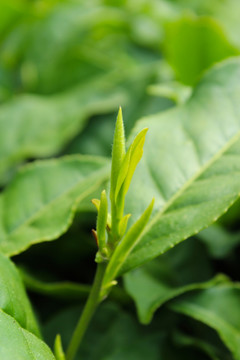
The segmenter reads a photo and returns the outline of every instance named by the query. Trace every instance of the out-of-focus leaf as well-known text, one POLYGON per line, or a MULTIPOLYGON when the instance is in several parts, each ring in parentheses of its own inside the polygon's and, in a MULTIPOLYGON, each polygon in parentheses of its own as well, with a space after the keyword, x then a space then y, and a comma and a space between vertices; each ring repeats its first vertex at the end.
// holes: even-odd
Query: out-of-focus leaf
POLYGON ((145 324, 149 323, 152 319, 154 312, 166 302, 175 297, 192 290, 210 287, 220 282, 224 282, 229 280, 224 276, 220 274, 211 280, 208 280, 213 276, 213 272, 202 246, 195 241, 191 239, 153 261, 138 269, 133 270, 124 276, 124 284, 128 293, 134 300, 137 308, 138 316, 141 322, 145 324))
POLYGON ((236 246, 240 244, 240 233, 239 231, 231 233, 231 232, 227 230, 222 226, 218 224, 215 224, 205 229, 198 234, 198 236, 202 242, 206 245, 210 255, 215 258, 223 258, 227 256, 236 246))
POLYGON ((20 269, 20 273, 24 283, 27 289, 33 292, 49 296, 54 298, 61 299, 69 299, 74 300, 86 299, 86 298, 90 291, 91 287, 90 285, 87 285, 70 282, 45 282, 38 279, 22 269, 20 269))
MULTIPOLYGON (((140 67, 137 71, 136 68, 133 76, 133 71, 127 75, 128 80, 121 83, 123 90, 126 95, 126 102, 120 104, 123 108, 124 123, 126 135, 128 135, 139 118, 157 113, 168 109, 174 105, 172 101, 166 98, 161 98, 158 96, 149 95, 146 88, 152 83, 156 81, 154 68, 140 67)), ((116 114, 116 110, 113 114, 109 114, 97 116, 91 119, 81 134, 76 138, 72 142, 67 149, 67 153, 77 153, 107 156, 111 156, 111 146, 113 137, 116 114)), ((121 72, 122 78, 124 74, 121 72)))
MULTIPOLYGON (((146 328, 139 327, 136 321, 114 304, 102 304, 94 318, 85 336, 85 339, 75 359, 103 360, 104 359, 119 360, 124 358, 140 360, 148 358, 152 360, 159 359, 159 341, 161 341, 161 335, 157 336, 156 332, 152 337, 148 332, 146 328), (94 346, 91 345, 94 338, 94 346)), ((80 314, 79 309, 70 309, 57 315, 51 320, 47 324, 44 331, 46 337, 50 344, 54 341, 54 334, 57 328, 61 335, 64 348, 66 348, 77 320, 80 314)))
POLYGON ((240 290, 239 285, 229 284, 223 284, 215 287, 192 293, 187 294, 180 298, 170 303, 170 307, 175 311, 182 313, 202 322, 216 330, 222 340, 232 353, 235 360, 240 359, 240 312, 239 308, 240 294, 240 290))
POLYGON ((225 214, 223 214, 219 220, 220 225, 228 229, 236 229, 237 231, 236 224, 238 222, 240 214, 240 199, 238 199, 225 214))
POLYGON ((68 88, 80 82, 91 79, 100 75, 107 71, 115 70, 120 67, 121 62, 127 66, 131 61, 131 57, 124 49, 124 37, 126 25, 125 13, 120 9, 114 9, 114 7, 105 7, 98 3, 96 4, 83 1, 81 3, 73 2, 61 2, 57 4, 52 11, 39 21, 36 20, 29 32, 27 48, 22 57, 21 70, 25 67, 31 67, 36 74, 35 81, 31 79, 31 73, 26 72, 22 79, 25 88, 43 93, 51 93, 68 88), (44 47, 45 51, 41 51, 44 47))
POLYGON ((56 239, 69 228, 72 222, 76 207, 79 202, 83 200, 93 192, 105 181, 109 174, 109 163, 107 159, 87 156, 82 156, 71 156, 55 160, 40 161, 22 168, 16 177, 3 193, 0 199, 1 208, 0 225, 0 249, 2 253, 9 255, 14 255, 19 253, 35 243, 56 239))
POLYGON ((240 5, 238 0, 222 0, 224 1, 215 0, 210 2, 206 0, 201 3, 197 1, 199 8, 200 6, 199 12, 209 15, 218 21, 221 25, 223 29, 229 40, 239 48, 240 47, 239 34, 239 28, 240 30, 238 16, 240 9, 240 5))
POLYGON ((182 333, 176 332, 174 335, 174 342, 180 346, 181 347, 195 347, 200 349, 205 353, 206 353, 211 360, 223 360, 227 358, 223 356, 227 355, 225 354, 221 354, 221 350, 217 348, 205 341, 188 335, 182 333))
MULTIPOLYGON (((41 280, 34 276, 24 269, 20 267, 20 274, 25 285, 28 291, 38 294, 57 299, 79 302, 79 300, 85 300, 89 294, 91 289, 91 285, 81 284, 75 282, 65 281, 54 281, 48 282, 41 280)), ((123 304, 127 304, 131 302, 131 299, 121 287, 115 286, 109 295, 109 299, 115 300, 119 303, 123 304)))
POLYGON ((186 16, 176 21, 168 23, 166 28, 165 47, 167 58, 174 69, 178 80, 188 85, 193 85, 197 81, 200 74, 206 69, 215 63, 231 56, 239 54, 239 50, 228 42, 223 31, 216 21, 210 18, 186 16))
POLYGON ((28 331, 21 327, 15 319, 4 312, 0 309, 0 358, 6 360, 20 359, 29 360, 35 359, 38 360, 53 360, 55 359, 52 353, 48 347, 44 342, 28 331))
POLYGON ((192 92, 192 88, 189 86, 187 86, 177 82, 169 82, 167 83, 162 83, 154 85, 150 85, 147 90, 149 94, 168 98, 172 100, 177 104, 180 104, 185 102, 190 96, 192 92))
POLYGON ((156 199, 152 218, 145 228, 140 240, 129 256, 119 273, 123 273, 165 252, 181 241, 198 232, 213 222, 228 209, 231 204, 237 199, 240 192, 240 181, 239 160, 240 146, 239 139, 240 135, 239 108, 240 88, 239 83, 236 79, 240 76, 240 63, 238 58, 226 61, 215 67, 205 75, 194 91, 192 97, 182 106, 161 114, 145 118, 138 122, 133 135, 145 127, 149 128, 144 149, 143 157, 137 168, 127 196, 126 205, 126 213, 131 213, 130 222, 134 222, 144 209, 151 197, 156 199))
MULTIPOLYGON (((158 324, 157 329, 139 325, 130 314, 128 314, 119 307, 112 303, 101 304, 98 312, 95 315, 84 338, 81 348, 76 357, 76 360, 82 359, 97 360, 120 360, 125 358, 129 360, 143 360, 147 359, 152 360, 164 359, 173 360, 184 360, 193 358, 197 360, 203 360, 207 359, 204 354, 193 350, 187 350, 176 347, 171 343, 164 332, 158 330, 161 324, 158 324)), ((73 308, 62 312, 55 316, 45 325, 44 330, 45 337, 49 344, 53 344, 56 331, 60 332, 64 348, 66 348, 77 320, 80 314, 80 309, 73 308)))
POLYGON ((27 9, 26 2, 21 0, 20 1, 12 0, 1 0, 1 5, 0 3, 1 8, 0 15, 0 40, 2 36, 6 31, 7 31, 9 27, 11 27, 18 18, 22 16, 27 9))
POLYGON ((0 132, 1 136, 0 147, 0 174, 3 174, 9 167, 26 158, 48 156, 59 152, 63 146, 81 130, 90 116, 96 113, 100 113, 110 111, 116 108, 124 99, 123 92, 116 87, 114 90, 108 80, 100 79, 79 87, 69 92, 51 97, 43 97, 35 95, 24 95, 17 97, 13 100, 1 106, 0 111, 0 132))
POLYGON ((25 329, 39 336, 40 334, 30 303, 27 296, 20 276, 17 270, 11 261, 7 258, 1 254, 0 255, 0 307, 6 314, 10 315, 25 329))

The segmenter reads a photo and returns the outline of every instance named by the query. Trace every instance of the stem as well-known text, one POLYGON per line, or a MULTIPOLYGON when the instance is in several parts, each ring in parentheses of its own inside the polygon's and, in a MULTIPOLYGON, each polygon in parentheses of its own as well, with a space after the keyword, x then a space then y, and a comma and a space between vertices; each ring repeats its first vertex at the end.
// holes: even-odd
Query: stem
POLYGON ((107 263, 103 262, 102 263, 98 263, 96 272, 93 284, 87 301, 79 320, 75 329, 66 354, 66 360, 73 360, 81 343, 83 337, 85 333, 95 311, 97 307, 100 302, 100 298, 99 297, 101 289, 102 282, 106 268, 107 263))

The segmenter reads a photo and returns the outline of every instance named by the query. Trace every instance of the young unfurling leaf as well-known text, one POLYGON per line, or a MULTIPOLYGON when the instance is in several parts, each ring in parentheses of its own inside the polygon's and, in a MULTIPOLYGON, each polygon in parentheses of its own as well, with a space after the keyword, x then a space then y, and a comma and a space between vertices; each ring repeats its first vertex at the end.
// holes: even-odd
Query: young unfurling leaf
POLYGON ((154 198, 150 204, 141 216, 136 222, 129 230, 125 236, 116 248, 111 258, 106 270, 103 282, 102 290, 109 288, 109 284, 116 278, 121 267, 131 251, 136 246, 152 212, 153 207, 154 203, 154 198))
POLYGON ((129 214, 125 215, 120 221, 119 224, 119 228, 118 230, 120 238, 122 238, 124 235, 126 231, 129 218, 131 217, 131 214, 129 214))
MULTIPOLYGON (((123 217, 125 201, 125 197, 129 188, 131 181, 133 175, 137 165, 141 158, 143 153, 143 147, 145 140, 146 133, 148 130, 148 128, 144 128, 143 130, 139 132, 133 141, 124 157, 120 168, 115 191, 114 203, 113 206, 117 209, 115 210, 116 214, 117 221, 119 224, 120 219, 123 217)), ((118 224, 117 229, 120 238, 119 228, 118 224)))
POLYGON ((96 207, 97 211, 99 211, 100 204, 100 200, 98 199, 92 199, 91 201, 94 206, 96 207))
POLYGON ((57 360, 66 360, 65 355, 63 351, 61 337, 58 333, 58 335, 56 337, 54 345, 54 352, 56 359, 57 360))
POLYGON ((143 154, 143 148, 147 131, 148 131, 148 128, 143 128, 145 129, 141 130, 135 138, 133 142, 130 147, 130 149, 131 153, 129 166, 126 178, 124 181, 123 186, 123 196, 125 196, 128 190, 134 173, 137 165, 139 162, 143 154))
POLYGON ((119 194, 121 188, 123 185, 124 190, 123 191, 123 196, 125 196, 127 192, 130 185, 131 180, 137 165, 141 158, 143 153, 143 148, 145 140, 145 137, 148 130, 148 128, 144 128, 143 130, 139 132, 133 141, 128 150, 124 158, 122 163, 117 181, 115 193, 115 200, 117 203, 117 198, 119 194))
POLYGON ((112 158, 111 179, 111 184, 110 193, 111 201, 114 201, 116 185, 120 170, 121 165, 126 152, 125 147, 125 140, 124 127, 122 115, 122 110, 120 106, 117 118, 115 130, 114 135, 113 145, 112 152, 112 158))

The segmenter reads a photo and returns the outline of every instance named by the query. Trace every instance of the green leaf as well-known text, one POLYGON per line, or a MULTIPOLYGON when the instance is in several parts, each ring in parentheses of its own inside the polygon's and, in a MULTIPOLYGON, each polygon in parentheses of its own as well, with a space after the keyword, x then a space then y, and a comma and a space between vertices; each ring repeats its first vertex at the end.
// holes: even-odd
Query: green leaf
POLYGON ((117 203, 117 198, 119 194, 121 188, 122 186, 121 197, 125 198, 125 194, 126 195, 130 185, 133 175, 140 160, 143 154, 143 148, 145 140, 145 137, 148 130, 146 127, 145 129, 141 130, 137 135, 130 146, 122 162, 121 167, 119 171, 119 175, 117 181, 115 193, 115 200, 117 203))
POLYGON ((180 242, 208 226, 224 213, 237 198, 240 192, 240 101, 240 85, 236 80, 240 74, 240 61, 238 57, 224 62, 207 72, 194 91, 192 96, 185 104, 167 112, 144 119, 138 123, 134 133, 145 126, 149 127, 143 157, 136 170, 126 201, 126 212, 132 214, 130 221, 134 222, 146 205, 148 200, 153 197, 156 199, 152 218, 144 230, 136 246, 130 254, 120 272, 123 273, 165 252, 180 242))
POLYGON ((192 88, 189 86, 184 85, 179 82, 173 81, 171 82, 165 82, 148 86, 148 93, 154 96, 165 97, 170 99, 176 103, 177 104, 181 104, 185 102, 190 96, 192 92, 192 88))
POLYGON ((178 332, 174 333, 174 341, 178 346, 183 347, 194 347, 198 348, 208 355, 209 359, 213 360, 217 360, 224 359, 227 357, 223 357, 227 354, 220 353, 222 349, 216 348, 211 344, 208 343, 208 342, 201 339, 196 338, 182 333, 178 332))
POLYGON ((0 176, 4 176, 7 170, 26 158, 43 157, 58 153, 77 133, 81 131, 89 117, 95 114, 110 111, 116 108, 119 103, 124 100, 122 92, 118 90, 113 91, 112 87, 109 83, 108 78, 101 78, 68 91, 62 94, 49 97, 37 95, 21 95, 0 106, 0 134, 2 134, 0 141, 0 176))
MULTIPOLYGON (((76 356, 76 360, 83 359, 95 360, 100 359, 118 360, 126 358, 136 360, 144 360, 148 358, 152 360, 156 360, 160 358, 161 336, 158 332, 151 334, 148 329, 141 327, 134 318, 125 312, 115 304, 111 303, 102 304, 92 321, 86 334, 80 350, 76 356), (93 345, 94 338, 94 347, 93 345)), ((45 336, 50 344, 53 342, 56 331, 61 332, 62 341, 65 348, 68 344, 70 336, 80 312, 80 309, 74 308, 70 308, 53 317, 48 323, 45 328, 45 336)))
POLYGON ((115 250, 110 260, 106 270, 102 284, 102 288, 109 288, 116 277, 121 267, 131 251, 135 247, 139 240, 139 238, 151 215, 154 203, 153 199, 148 207, 141 216, 136 222, 129 230, 125 236, 118 245, 115 250))
POLYGON ((200 9, 201 13, 203 11, 208 14, 212 17, 216 19, 221 25, 227 37, 235 46, 240 47, 240 43, 238 33, 239 35, 239 26, 238 15, 240 7, 238 1, 234 0, 226 0, 228 1, 221 2, 217 1, 211 2, 211 6, 208 0, 204 5, 202 9, 200 9))
POLYGON ((118 177, 120 173, 121 165, 125 155, 126 150, 125 149, 125 137, 123 120, 122 115, 122 110, 120 106, 117 118, 116 125, 114 133, 113 145, 112 154, 112 158, 111 179, 111 185, 110 194, 112 201, 115 201, 115 195, 118 177))
POLYGON ((127 292, 133 299, 136 305, 139 319, 142 324, 147 324, 151 321, 156 310, 160 308, 166 302, 180 295, 193 290, 210 287, 216 284, 229 281, 227 277, 221 274, 213 277, 213 272, 209 261, 206 256, 206 252, 201 244, 192 239, 188 240, 165 254, 141 267, 130 272, 124 275, 124 285, 127 292))
POLYGON ((56 359, 57 360, 66 360, 65 355, 63 351, 61 339, 61 336, 58 334, 56 337, 55 343, 54 346, 54 351, 56 359))
MULTIPOLYGON (((104 359, 113 360, 131 359, 132 360, 157 360, 161 359, 174 360, 184 360, 188 359, 205 360, 209 359, 204 354, 192 349, 182 349, 171 342, 169 338, 164 331, 169 323, 169 314, 172 316, 172 313, 168 313, 168 318, 160 321, 152 327, 141 326, 131 315, 115 304, 109 302, 101 304, 92 321, 86 334, 80 350, 76 356, 76 360, 84 359, 93 360, 100 360, 104 359)), ((71 334, 81 311, 76 308, 70 308, 54 316, 45 326, 45 336, 50 344, 52 344, 57 330, 61 333, 63 345, 67 346, 71 334)))
POLYGON ((55 359, 52 353, 46 344, 34 335, 21 327, 15 319, 4 312, 0 309, 0 358, 6 360, 20 359, 29 360, 35 359, 38 360, 53 360, 55 359))
MULTIPOLYGON (((24 269, 20 267, 20 274, 26 288, 30 292, 42 295, 49 298, 65 300, 79 303, 79 301, 86 300, 89 294, 91 289, 91 285, 83 284, 78 283, 69 281, 44 281, 34 276, 24 269)), ((112 290, 108 298, 114 301, 118 301, 119 303, 128 304, 131 300, 124 290, 120 287, 116 286, 112 290)))
POLYGON ((21 268, 20 269, 20 274, 27 289, 29 291, 57 299, 78 300, 86 299, 90 291, 91 287, 90 285, 76 283, 67 281, 59 282, 45 282, 40 280, 21 268))
POLYGON ((0 251, 5 254, 10 255, 14 255, 26 249, 31 245, 39 242, 52 240, 57 238, 68 229, 72 222, 77 205, 88 196, 97 189, 108 176, 109 168, 109 163, 107 159, 88 156, 71 156, 54 160, 49 160, 36 162, 22 168, 19 173, 10 185, 3 193, 0 198, 0 251))
POLYGON ((187 15, 173 22, 168 23, 166 27, 166 35, 164 42, 167 58, 175 70, 177 79, 186 84, 191 85, 195 84, 202 72, 215 63, 231 56, 239 54, 239 50, 237 48, 230 44, 219 24, 211 18, 203 17, 198 17, 187 15))
POLYGON ((213 225, 202 231, 198 234, 199 239, 205 244, 208 249, 210 255, 214 258, 220 259, 225 257, 231 253, 237 246, 240 242, 240 231, 234 232, 229 231, 219 224, 213 224, 213 225))
POLYGON ((240 294, 240 288, 238 284, 224 284, 212 288, 188 294, 170 303, 170 307, 175 311, 182 313, 202 322, 216 330, 222 340, 232 353, 235 360, 240 360, 240 312, 239 308, 240 294))
POLYGON ((0 254, 0 307, 6 314, 10 315, 25 329, 33 333, 38 336, 41 336, 29 301, 27 296, 20 276, 17 270, 12 262, 7 258, 4 255, 0 254))
POLYGON ((119 225, 119 235, 121 239, 124 235, 126 231, 128 223, 128 221, 131 216, 131 214, 128 214, 126 215, 120 220, 119 225))
POLYGON ((124 157, 122 162, 121 165, 117 179, 115 194, 115 202, 117 202, 117 199, 121 188, 127 175, 129 168, 131 153, 130 149, 131 147, 131 145, 124 157))

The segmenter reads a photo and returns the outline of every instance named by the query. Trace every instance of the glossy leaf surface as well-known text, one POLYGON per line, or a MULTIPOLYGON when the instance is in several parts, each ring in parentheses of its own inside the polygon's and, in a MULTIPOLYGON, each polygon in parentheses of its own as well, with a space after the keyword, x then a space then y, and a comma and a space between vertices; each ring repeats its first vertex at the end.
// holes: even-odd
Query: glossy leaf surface
POLYGON ((12 317, 0 310, 0 358, 4 360, 11 360, 15 359, 22 360, 54 360, 55 358, 46 344, 34 335, 21 327, 12 317))
POLYGON ((0 255, 0 307, 5 313, 10 315, 25 329, 33 333, 38 336, 40 335, 39 331, 32 309, 24 288, 21 278, 18 271, 10 260, 1 254, 0 255))
POLYGON ((56 160, 52 160, 34 163, 22 169, 8 188, 3 193, 0 199, 1 216, 0 217, 0 249, 4 254, 13 255, 18 253, 24 250, 34 243, 55 239, 67 230, 73 219, 74 213, 78 204, 98 188, 108 176, 109 172, 108 162, 106 159, 84 156, 72 156, 56 160))
POLYGON ((161 114, 146 118, 139 122, 134 133, 147 126, 149 130, 146 140, 143 158, 137 169, 127 197, 127 212, 133 214, 130 221, 134 221, 152 197, 156 199, 152 218, 145 229, 138 244, 133 250, 122 269, 122 273, 143 263, 165 252, 183 240, 205 228, 223 214, 236 199, 240 191, 240 128, 240 86, 237 80, 240 75, 240 60, 236 58, 225 62, 215 67, 205 75, 194 91, 190 99, 182 106, 161 114))

